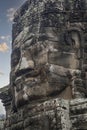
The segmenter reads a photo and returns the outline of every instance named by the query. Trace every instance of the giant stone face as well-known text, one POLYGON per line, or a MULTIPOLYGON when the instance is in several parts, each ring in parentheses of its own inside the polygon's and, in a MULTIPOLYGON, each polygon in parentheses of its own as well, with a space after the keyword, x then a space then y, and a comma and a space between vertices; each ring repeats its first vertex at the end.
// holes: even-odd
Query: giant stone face
MULTIPOLYGON (((56 96, 67 99, 74 97, 84 97, 86 96, 83 91, 80 91, 76 88, 83 88, 85 83, 81 76, 82 70, 84 70, 83 65, 83 57, 84 47, 83 30, 85 30, 84 26, 85 22, 81 20, 85 20, 85 12, 83 18, 79 17, 77 17, 79 10, 81 10, 84 6, 84 13, 85 11, 85 7, 86 3, 83 7, 81 4, 84 4, 85 1, 82 2, 78 0, 78 2, 71 0, 45 0, 47 1, 42 0, 32 1, 28 0, 23 6, 21 9, 16 12, 13 27, 13 43, 12 45, 13 49, 12 54, 12 58, 11 63, 12 61, 11 81, 12 89, 16 90, 15 91, 14 95, 15 101, 16 106, 20 106, 24 104, 33 100, 42 100, 48 97, 51 98, 55 96, 56 96)), ((82 12, 79 14, 82 15, 82 12)))

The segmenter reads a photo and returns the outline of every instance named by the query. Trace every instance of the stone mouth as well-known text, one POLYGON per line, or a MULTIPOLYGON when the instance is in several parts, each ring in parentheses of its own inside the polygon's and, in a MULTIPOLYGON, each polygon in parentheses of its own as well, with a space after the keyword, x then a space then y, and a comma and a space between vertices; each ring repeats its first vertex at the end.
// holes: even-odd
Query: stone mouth
POLYGON ((16 72, 16 76, 19 77, 23 75, 29 75, 27 74, 32 73, 30 72, 34 70, 31 68, 28 68, 19 70, 16 72))

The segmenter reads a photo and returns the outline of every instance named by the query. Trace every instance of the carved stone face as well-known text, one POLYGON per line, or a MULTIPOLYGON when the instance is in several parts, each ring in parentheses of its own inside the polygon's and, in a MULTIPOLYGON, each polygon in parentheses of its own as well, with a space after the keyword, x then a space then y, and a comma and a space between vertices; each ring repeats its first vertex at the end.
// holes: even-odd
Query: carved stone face
POLYGON ((18 35, 15 39, 13 43, 13 47, 14 51, 12 53, 12 72, 15 76, 15 81, 11 81, 15 83, 15 92, 16 104, 20 106, 21 105, 25 102, 29 100, 42 99, 46 97, 59 96, 59 98, 62 94, 62 98, 70 98, 72 97, 70 88, 72 75, 73 72, 78 70, 81 66, 80 57, 81 59, 81 52, 80 48, 82 41, 80 33, 81 31, 81 27, 79 27, 74 23, 70 23, 70 21, 67 22, 66 18, 66 14, 64 14, 65 8, 64 0, 62 1, 55 1, 57 0, 53 1, 39 3, 39 7, 36 7, 32 2, 28 10, 19 19, 15 20, 15 25, 19 25, 19 23, 24 26, 23 29, 18 35), (33 8, 31 13, 31 10, 32 6, 33 8), (26 16, 26 20, 24 19, 26 16))

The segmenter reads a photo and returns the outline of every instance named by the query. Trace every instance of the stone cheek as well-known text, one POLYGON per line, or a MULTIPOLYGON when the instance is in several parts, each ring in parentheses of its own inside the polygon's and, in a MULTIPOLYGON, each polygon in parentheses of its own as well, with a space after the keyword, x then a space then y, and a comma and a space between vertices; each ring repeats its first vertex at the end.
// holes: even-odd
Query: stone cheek
POLYGON ((75 53, 71 53, 67 52, 63 51, 65 52, 61 51, 62 52, 57 51, 55 52, 53 52, 49 53, 49 61, 52 65, 53 64, 67 68, 72 69, 78 69, 79 67, 79 61, 80 60, 76 59, 76 57, 75 53), (73 61, 73 65, 72 63, 73 61))

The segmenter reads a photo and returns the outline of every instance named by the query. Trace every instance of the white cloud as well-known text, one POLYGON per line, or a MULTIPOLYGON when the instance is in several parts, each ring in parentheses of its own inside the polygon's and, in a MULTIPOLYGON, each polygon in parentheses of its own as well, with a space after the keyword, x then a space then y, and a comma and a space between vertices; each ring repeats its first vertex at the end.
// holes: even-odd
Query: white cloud
POLYGON ((1 76, 5 75, 4 74, 1 70, 0 73, 0 79, 1 77, 1 76))
POLYGON ((0 52, 7 52, 9 48, 6 43, 1 43, 0 46, 0 52))
POLYGON ((7 11, 7 15, 8 21, 12 22, 14 17, 14 14, 16 10, 15 8, 9 8, 7 11))
POLYGON ((0 75, 3 75, 5 73, 1 72, 0 71, 0 75))
POLYGON ((5 38, 5 36, 0 36, 0 39, 4 40, 5 38))
POLYGON ((9 40, 11 36, 9 35, 5 35, 7 36, 0 36, 1 41, 2 40, 9 41, 9 40))

